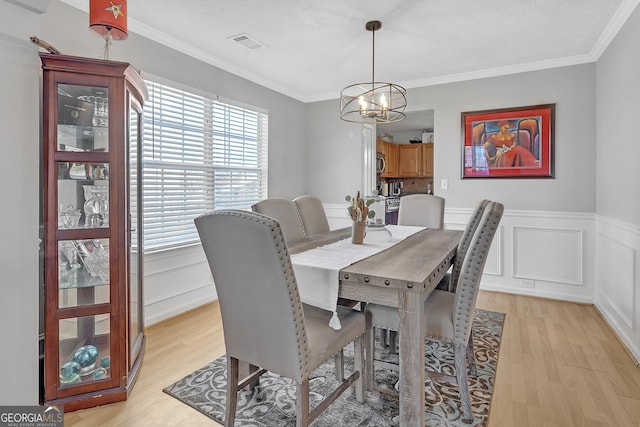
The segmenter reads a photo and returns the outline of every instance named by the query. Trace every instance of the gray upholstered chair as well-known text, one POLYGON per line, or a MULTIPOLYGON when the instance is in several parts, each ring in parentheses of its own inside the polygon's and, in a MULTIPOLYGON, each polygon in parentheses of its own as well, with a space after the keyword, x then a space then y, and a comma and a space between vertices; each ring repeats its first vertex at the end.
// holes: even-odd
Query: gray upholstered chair
MULTIPOLYGON (((485 208, 490 201, 483 198, 475 208, 464 230, 457 248, 456 257, 450 272, 447 272, 435 289, 446 290, 450 292, 455 292, 457 283, 464 259, 469 247, 470 243, 479 223, 485 208)), ((387 331, 381 328, 383 339, 383 344, 388 347, 391 353, 396 353, 396 345, 397 335, 395 331, 387 331)))
POLYGON ((295 207, 292 201, 288 199, 276 197, 271 197, 256 203, 251 206, 252 211, 268 216, 275 219, 279 222, 286 241, 290 242, 301 239, 305 237, 301 222, 295 207))
POLYGON ((225 412, 225 426, 230 427, 234 424, 238 390, 255 381, 267 370, 292 379, 296 384, 297 426, 307 426, 332 402, 354 382, 356 398, 359 402, 364 402, 365 390, 363 370, 364 364, 365 336, 371 329, 368 315, 360 311, 338 308, 342 328, 337 331, 327 326, 333 313, 301 303, 296 280, 281 227, 275 219, 256 213, 233 210, 220 210, 196 218, 195 222, 216 286, 222 319, 227 360, 227 404, 225 412), (332 393, 311 411, 309 405, 309 379, 312 372, 327 360, 354 341, 354 372, 332 393), (238 365, 240 361, 261 368, 240 381, 238 365))
MULTIPOLYGON (((418 226, 442 229, 444 225, 444 213, 445 199, 437 196, 425 194, 413 194, 400 197, 397 225, 418 226)), ((382 329, 383 344, 390 347, 390 351, 395 353, 395 344, 397 337, 395 331, 389 331, 382 329)), ((438 286, 446 286, 443 284, 438 286)))
POLYGON ((401 196, 400 201, 397 225, 421 226, 432 228, 443 228, 444 224, 444 215, 445 199, 437 196, 425 194, 411 194, 413 195, 401 196))
POLYGON ((306 236, 329 232, 330 228, 322 202, 318 197, 310 195, 303 195, 294 199, 293 202, 302 224, 304 232, 306 236))
MULTIPOLYGON (((306 237, 307 236, 330 232, 330 228, 326 214, 322 202, 318 197, 310 195, 303 195, 294 199, 293 202, 296 209, 306 237)), ((352 308, 359 304, 359 301, 342 298, 338 298, 338 305, 352 308)), ((337 376, 339 380, 341 377, 337 369, 337 376)), ((339 366, 337 361, 336 366, 339 366)))
MULTIPOLYGON (((472 239, 461 269, 457 288, 455 293, 435 289, 427 299, 424 306, 425 313, 423 329, 425 336, 433 339, 452 342, 455 355, 456 380, 462 404, 463 418, 468 420, 473 419, 467 380, 467 369, 474 371, 475 363, 473 348, 472 326, 480 282, 489 250, 503 213, 503 204, 490 202, 486 207, 472 239)), ((367 304, 366 311, 372 315, 372 326, 395 330, 399 328, 399 316, 396 308, 372 304, 367 304)), ((368 338, 367 359, 367 383, 373 385, 374 343, 373 334, 368 338)), ((401 354, 401 360, 406 357, 401 354)))
POLYGON ((455 292, 462 265, 473 236, 477 228, 485 208, 489 204, 490 200, 482 199, 476 206, 464 230, 457 248, 456 256, 450 273, 447 273, 440 283, 438 284, 437 289, 446 290, 450 292, 455 292))

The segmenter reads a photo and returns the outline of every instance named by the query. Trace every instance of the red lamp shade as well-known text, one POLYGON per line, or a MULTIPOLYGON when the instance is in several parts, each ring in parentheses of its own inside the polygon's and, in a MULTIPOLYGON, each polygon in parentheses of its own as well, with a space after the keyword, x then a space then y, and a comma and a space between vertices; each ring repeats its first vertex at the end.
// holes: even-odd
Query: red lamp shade
POLYGON ((113 1, 107 0, 90 0, 90 29, 99 35, 106 38, 109 33, 114 40, 121 40, 127 38, 127 0, 117 0, 113 1))

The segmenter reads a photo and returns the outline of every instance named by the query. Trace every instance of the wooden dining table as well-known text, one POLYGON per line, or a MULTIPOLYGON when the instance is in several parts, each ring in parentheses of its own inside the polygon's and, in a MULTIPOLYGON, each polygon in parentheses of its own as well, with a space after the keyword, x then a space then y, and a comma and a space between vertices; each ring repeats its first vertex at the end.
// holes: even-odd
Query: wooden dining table
MULTIPOLYGON (((399 385, 399 426, 404 427, 423 426, 425 421, 424 390, 425 379, 423 330, 424 302, 443 277, 454 259, 462 232, 457 230, 424 229, 383 251, 354 263, 339 270, 339 297, 358 301, 375 303, 398 308, 400 318, 399 333, 400 378, 399 385)), ((288 244, 290 255, 335 242, 342 239, 350 237, 351 227, 309 237, 288 244)))

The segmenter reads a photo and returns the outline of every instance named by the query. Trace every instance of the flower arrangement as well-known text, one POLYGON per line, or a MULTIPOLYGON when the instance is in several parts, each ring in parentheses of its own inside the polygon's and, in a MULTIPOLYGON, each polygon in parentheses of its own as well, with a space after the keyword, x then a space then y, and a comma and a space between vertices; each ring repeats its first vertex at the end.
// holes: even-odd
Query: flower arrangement
POLYGON ((360 191, 358 191, 355 198, 349 195, 345 196, 345 200, 350 203, 347 209, 349 215, 354 222, 359 222, 363 221, 368 218, 373 218, 375 215, 375 211, 369 209, 370 205, 374 203, 375 199, 365 199, 361 197, 360 191))

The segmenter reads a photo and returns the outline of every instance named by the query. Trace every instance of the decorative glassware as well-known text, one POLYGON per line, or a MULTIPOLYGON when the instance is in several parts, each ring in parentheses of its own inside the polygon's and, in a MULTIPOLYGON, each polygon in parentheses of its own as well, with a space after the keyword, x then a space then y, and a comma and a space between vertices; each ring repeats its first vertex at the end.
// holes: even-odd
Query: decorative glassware
POLYGON ((73 357, 73 361, 78 363, 81 368, 80 375, 83 376, 93 373, 95 366, 95 362, 97 358, 98 354, 98 349, 93 345, 87 345, 77 349, 73 357))
POLYGON ((109 255, 108 250, 106 250, 100 240, 94 239, 95 240, 79 241, 74 241, 74 244, 78 251, 81 259, 87 270, 92 277, 99 277, 104 282, 109 282, 109 255))
POLYGON ((85 225, 89 228, 106 227, 109 223, 108 187, 101 187, 90 185, 83 185, 84 190, 85 200, 84 206, 85 218, 85 225))
POLYGON ((60 381, 62 385, 68 384, 72 384, 76 383, 80 381, 80 377, 79 377, 82 367, 77 361, 71 361, 64 364, 60 369, 60 381))
POLYGON ((73 229, 78 227, 79 221, 81 217, 81 211, 77 209, 74 209, 74 206, 70 204, 65 211, 60 212, 60 227, 64 229, 73 229))
POLYGON ((387 243, 392 241, 392 236, 391 232, 387 229, 385 225, 367 225, 367 230, 365 240, 368 243, 387 243))
POLYGON ((367 227, 378 226, 383 227, 385 224, 385 198, 382 196, 377 194, 377 191, 373 190, 375 194, 366 198, 369 203, 369 211, 374 212, 374 215, 367 218, 367 227))

